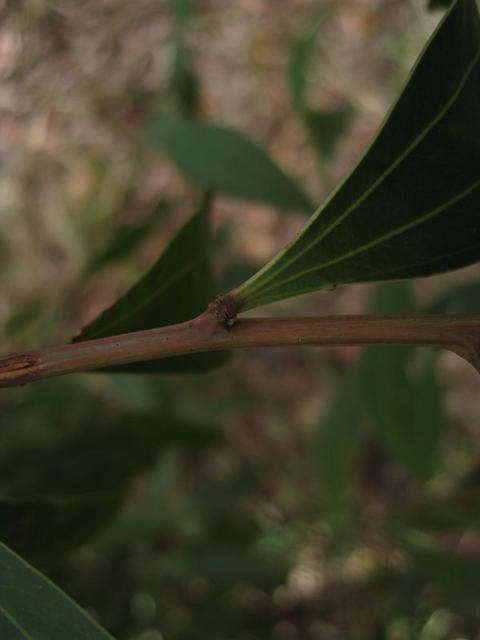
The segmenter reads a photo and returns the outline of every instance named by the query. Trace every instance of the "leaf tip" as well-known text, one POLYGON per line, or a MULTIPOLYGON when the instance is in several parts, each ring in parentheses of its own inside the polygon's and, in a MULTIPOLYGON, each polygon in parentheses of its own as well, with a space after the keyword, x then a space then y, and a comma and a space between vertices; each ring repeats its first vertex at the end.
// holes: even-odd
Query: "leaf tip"
POLYGON ((0 359, 0 387, 14 386, 20 384, 25 384, 31 380, 40 363, 38 358, 33 355, 28 354, 15 354, 11 356, 7 356, 0 359))
POLYGON ((460 345, 451 346, 450 350, 470 364, 480 375, 480 340, 469 340, 469 341, 460 345))

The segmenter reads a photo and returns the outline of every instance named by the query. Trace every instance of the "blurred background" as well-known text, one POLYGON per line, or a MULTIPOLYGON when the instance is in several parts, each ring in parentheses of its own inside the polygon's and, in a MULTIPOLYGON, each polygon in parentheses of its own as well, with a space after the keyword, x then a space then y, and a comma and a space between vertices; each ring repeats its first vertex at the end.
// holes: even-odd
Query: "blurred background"
MULTIPOLYGON (((480 638, 480 551, 479 380, 472 368, 452 354, 404 349, 305 348, 244 351, 219 370, 202 375, 152 376, 113 374, 78 374, 0 393, 0 533, 2 540, 52 578, 120 640, 233 639, 407 639, 480 638)), ((163 154, 145 150, 147 123, 161 109, 234 128, 256 142, 318 205, 348 173, 368 145, 442 13, 422 0, 273 1, 167 0, 0 0, 0 342, 2 352, 64 342, 127 290, 157 258, 171 236, 190 217, 200 194, 163 154)), ((480 311, 479 268, 475 266, 454 273, 410 283, 347 287, 281 302, 261 310, 262 315, 480 311)), ((258 269, 291 239, 308 217, 304 214, 218 195, 213 201, 213 267, 220 291, 228 291, 258 269)))

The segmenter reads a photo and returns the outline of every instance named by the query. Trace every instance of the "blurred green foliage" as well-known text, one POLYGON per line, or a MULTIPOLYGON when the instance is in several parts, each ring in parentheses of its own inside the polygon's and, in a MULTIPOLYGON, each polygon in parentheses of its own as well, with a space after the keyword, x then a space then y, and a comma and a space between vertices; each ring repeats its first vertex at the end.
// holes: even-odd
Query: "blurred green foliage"
POLYGON ((312 203, 299 186, 277 166, 263 149, 238 132, 221 126, 187 119, 174 114, 158 113, 153 117, 146 134, 146 140, 152 149, 164 151, 167 155, 178 167, 192 185, 242 199, 265 202, 283 210, 311 212, 314 208, 312 203))
MULTIPOLYGON (((200 376, 167 377, 93 374, 39 383, 0 395, 0 534, 3 541, 67 592, 119 640, 176 640, 269 638, 427 640, 476 636, 479 626, 480 472, 475 437, 446 407, 442 387, 449 373, 439 366, 439 354, 397 348, 373 349, 317 357, 313 349, 278 357, 266 352, 238 359, 237 366, 200 376)), ((179 0, 169 3, 175 19, 168 89, 179 113, 167 116, 196 136, 210 129, 239 154, 246 171, 227 192, 257 197, 269 203, 284 202, 286 189, 293 207, 308 201, 264 153, 237 134, 200 121, 200 84, 188 43, 187 29, 195 25, 194 3, 179 0)), ((293 45, 289 84, 293 104, 313 147, 319 151, 326 172, 353 114, 343 106, 323 112, 308 107, 305 79, 315 40, 329 22, 322 21, 293 45)), ((478 313, 478 282, 460 285, 445 282, 442 290, 423 299, 410 283, 385 284, 372 291, 371 313, 478 313)), ((190 241, 189 257, 200 260, 184 275, 188 289, 199 297, 172 304, 172 297, 159 297, 155 324, 178 320, 169 310, 197 313, 215 287, 205 257, 213 245, 205 209, 178 231, 190 241)), ((82 280, 127 261, 163 221, 160 204, 143 222, 124 226, 119 234, 106 233, 104 246, 87 261, 82 280)), ((175 238, 140 285, 157 295, 158 269, 170 276, 179 256, 175 238)), ((10 320, 7 331, 13 335, 34 320, 41 301, 34 301, 10 320)), ((253 268, 245 261, 242 274, 233 259, 220 275, 227 289, 253 268)), ((7 551, 0 560, 0 595, 7 586, 5 568, 12 557, 7 551)), ((228 255, 228 237, 216 236, 216 249, 228 255)), ((223 183, 197 182, 221 192, 223 183)), ((109 310, 118 318, 121 302, 109 310)), ((139 310, 138 323, 148 321, 139 310)))
MULTIPOLYGON (((211 197, 206 195, 194 214, 172 239, 161 255, 148 272, 115 303, 81 331, 74 341, 82 341, 174 324, 188 320, 202 312, 213 298, 216 290, 210 266, 211 240, 209 217, 211 197)), ((208 370, 226 362, 228 356, 224 353, 201 353, 113 367, 114 370, 147 373, 195 371, 208 370)))

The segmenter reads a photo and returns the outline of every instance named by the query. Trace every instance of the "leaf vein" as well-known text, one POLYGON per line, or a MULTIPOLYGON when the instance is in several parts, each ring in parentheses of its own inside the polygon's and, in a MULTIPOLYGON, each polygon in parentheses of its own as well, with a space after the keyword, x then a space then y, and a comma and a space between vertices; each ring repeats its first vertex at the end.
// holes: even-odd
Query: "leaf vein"
MULTIPOLYGON (((268 282, 275 278, 287 268, 312 249, 323 239, 327 236, 363 202, 372 194, 395 169, 404 160, 409 156, 426 136, 446 114, 456 101, 469 78, 480 57, 480 48, 467 68, 456 89, 450 98, 431 121, 386 170, 372 183, 368 189, 329 226, 289 260, 285 261, 278 269, 262 280, 258 273, 257 287, 253 279, 252 286, 244 288, 250 292, 267 291, 264 287, 268 282)), ((324 207, 320 209, 303 231, 300 237, 302 237, 325 210, 331 197, 324 207)), ((338 189, 333 192, 332 197, 337 193, 338 189)), ((286 254, 282 253, 279 258, 286 254)))
MULTIPOLYGON (((143 308, 149 305, 152 301, 163 293, 167 289, 189 272, 189 271, 194 269, 206 256, 202 255, 196 260, 189 262, 184 268, 177 271, 171 277, 167 279, 149 296, 141 300, 136 306, 132 306, 129 311, 120 317, 121 318, 116 317, 106 325, 102 325, 101 329, 88 334, 89 339, 93 339, 97 336, 102 335, 109 331, 111 327, 116 325, 120 322, 122 322, 135 315, 143 308)), ((126 295, 132 293, 130 288, 126 295)), ((102 316, 98 317, 100 321, 102 316)), ((104 312, 107 313, 108 309, 104 312)))

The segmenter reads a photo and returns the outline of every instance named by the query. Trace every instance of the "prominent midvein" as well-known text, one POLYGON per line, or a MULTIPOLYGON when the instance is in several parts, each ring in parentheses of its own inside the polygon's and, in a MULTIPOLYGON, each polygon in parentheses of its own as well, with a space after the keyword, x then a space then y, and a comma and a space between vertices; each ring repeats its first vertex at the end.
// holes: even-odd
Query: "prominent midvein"
POLYGON ((272 286, 262 290, 262 294, 266 293, 270 290, 280 287, 290 282, 303 277, 307 275, 339 263, 361 253, 365 252, 383 242, 402 234, 412 228, 421 224, 442 213, 452 206, 466 197, 476 189, 480 187, 480 178, 463 191, 449 199, 448 201, 424 215, 375 239, 353 250, 327 262, 315 266, 293 275, 279 282, 274 283, 272 286))
MULTIPOLYGON (((457 88, 444 106, 435 117, 413 141, 364 193, 329 226, 289 260, 286 260, 280 267, 275 270, 268 276, 258 281, 255 287, 255 281, 252 281, 252 286, 247 288, 251 294, 259 289, 262 290, 265 284, 275 278, 288 267, 312 249, 346 218, 365 200, 373 193, 394 170, 420 143, 445 115, 457 99, 464 87, 470 75, 477 63, 480 57, 480 47, 462 78, 457 88)), ((300 239, 318 218, 325 209, 324 206, 306 227, 296 242, 300 239)))
POLYGON ((34 640, 32 636, 16 621, 4 607, 0 605, 0 613, 11 623, 12 627, 18 630, 22 635, 22 636, 28 640, 34 640))

